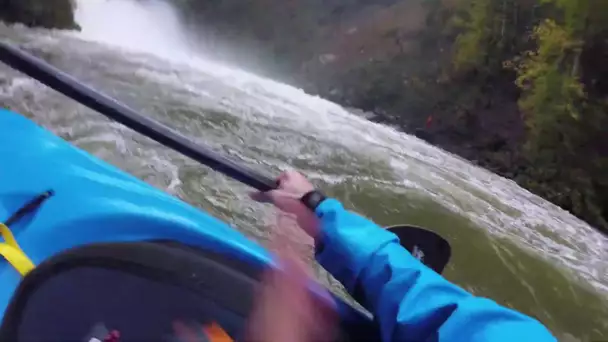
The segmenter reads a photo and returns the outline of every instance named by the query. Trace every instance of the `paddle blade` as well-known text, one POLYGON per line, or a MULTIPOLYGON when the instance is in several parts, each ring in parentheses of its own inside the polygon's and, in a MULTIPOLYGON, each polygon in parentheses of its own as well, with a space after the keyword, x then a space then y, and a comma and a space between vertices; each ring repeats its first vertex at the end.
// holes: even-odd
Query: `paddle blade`
POLYGON ((451 255, 451 246, 444 238, 433 232, 419 227, 408 225, 390 226, 386 229, 398 236, 400 240, 400 244, 409 251, 415 257, 428 267, 441 274, 449 262, 451 255))

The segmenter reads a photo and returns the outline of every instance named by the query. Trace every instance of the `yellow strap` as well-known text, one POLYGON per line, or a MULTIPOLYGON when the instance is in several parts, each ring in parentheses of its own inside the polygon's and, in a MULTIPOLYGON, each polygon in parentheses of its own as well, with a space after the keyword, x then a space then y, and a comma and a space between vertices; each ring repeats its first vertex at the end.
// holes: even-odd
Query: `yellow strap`
POLYGON ((0 233, 6 242, 0 243, 0 254, 23 276, 24 276, 36 267, 31 260, 27 256, 23 251, 18 244, 11 231, 4 223, 0 223, 0 233))

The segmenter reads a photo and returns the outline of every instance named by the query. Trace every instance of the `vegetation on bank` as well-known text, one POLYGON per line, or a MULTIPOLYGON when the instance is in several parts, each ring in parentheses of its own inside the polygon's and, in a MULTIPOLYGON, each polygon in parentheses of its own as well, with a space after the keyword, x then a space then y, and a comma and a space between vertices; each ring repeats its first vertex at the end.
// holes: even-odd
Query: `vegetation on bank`
POLYGON ((22 23, 28 26, 37 27, 65 29, 75 29, 79 26, 75 23, 73 10, 74 6, 72 0, 0 0, 0 20, 12 23, 22 23))
MULTIPOLYGON (((251 51, 262 50, 261 58, 281 73, 283 79, 340 103, 377 113, 376 120, 392 124, 516 181, 524 187, 568 210, 608 233, 608 128, 608 2, 595 0, 359 0, 323 1, 319 0, 263 1, 218 0, 214 1, 174 0, 182 10, 188 23, 204 23, 206 33, 212 32, 217 41, 237 41, 251 51)), ((246 66, 254 57, 254 53, 243 54, 235 62, 246 66)))
MULTIPOLYGON (((593 0, 464 0, 461 9, 452 17, 457 23, 457 39, 453 47, 452 72, 464 77, 481 77, 481 82, 473 82, 470 86, 481 90, 478 99, 488 98, 482 87, 487 84, 501 85, 498 91, 512 93, 510 101, 517 101, 518 109, 517 114, 525 125, 525 136, 514 146, 516 158, 505 172, 523 186, 581 217, 604 231, 608 231, 608 137, 606 129, 608 122, 608 64, 608 2, 593 0)), ((488 160, 489 167, 501 166, 501 159, 488 160)), ((485 115, 493 115, 491 111, 485 115)))
MULTIPOLYGON (((402 93, 413 92, 421 96, 422 106, 411 111, 411 107, 399 108, 400 117, 405 116, 405 123, 419 128, 430 114, 435 124, 422 130, 422 136, 447 149, 463 155, 500 174, 515 180, 524 187, 582 218, 603 231, 608 232, 608 137, 606 130, 608 118, 608 2, 592 0, 458 0, 449 6, 440 2, 428 4, 428 16, 440 30, 429 25, 424 39, 439 43, 441 48, 435 47, 435 56, 442 50, 448 53, 439 68, 412 86, 406 85, 397 90, 402 93)), ((417 56, 422 60, 430 54, 425 52, 417 56)), ((421 74, 411 68, 414 78, 421 74)))

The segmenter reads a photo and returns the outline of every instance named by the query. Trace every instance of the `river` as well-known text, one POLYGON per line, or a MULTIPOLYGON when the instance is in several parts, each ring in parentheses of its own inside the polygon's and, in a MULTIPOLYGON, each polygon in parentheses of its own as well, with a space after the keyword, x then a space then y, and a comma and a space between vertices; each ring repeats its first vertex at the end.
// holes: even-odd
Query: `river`
MULTIPOLYGON (((160 3, 149 5, 119 0, 80 0, 77 17, 83 32, 64 32, 0 25, 0 36, 43 58, 87 83, 222 153, 263 172, 276 175, 280 170, 294 167, 306 173, 329 194, 342 200, 346 205, 384 225, 407 223, 425 226, 445 236, 452 244, 453 258, 445 273, 446 277, 472 292, 537 317, 563 341, 591 341, 608 340, 608 238, 570 214, 519 187, 514 183, 395 129, 370 122, 337 105, 287 85, 208 60, 194 52, 170 8, 160 3), (160 30, 157 22, 166 23, 160 30)), ((0 65, 0 105, 26 115, 74 144, 164 190, 228 222, 252 238, 266 244, 271 208, 246 200, 249 189, 161 146, 5 67, 0 65)), ((321 281, 335 288, 335 282, 322 272, 318 272, 321 281)), ((310 249, 310 241, 298 241, 304 256, 310 249)))

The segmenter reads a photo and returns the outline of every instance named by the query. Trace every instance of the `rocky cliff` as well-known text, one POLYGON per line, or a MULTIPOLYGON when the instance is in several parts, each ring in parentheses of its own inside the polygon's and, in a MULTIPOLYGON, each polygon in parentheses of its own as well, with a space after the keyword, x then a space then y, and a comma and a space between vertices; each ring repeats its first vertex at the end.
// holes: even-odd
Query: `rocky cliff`
POLYGON ((0 0, 0 20, 13 23, 22 23, 29 26, 50 28, 67 29, 75 29, 78 27, 74 20, 74 15, 73 11, 74 5, 71 0, 0 0))

